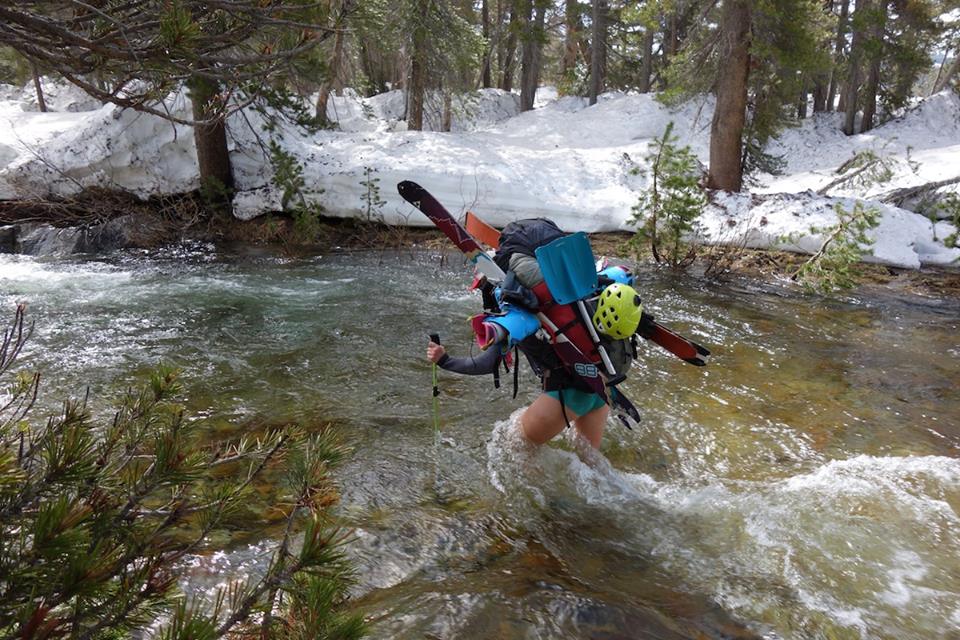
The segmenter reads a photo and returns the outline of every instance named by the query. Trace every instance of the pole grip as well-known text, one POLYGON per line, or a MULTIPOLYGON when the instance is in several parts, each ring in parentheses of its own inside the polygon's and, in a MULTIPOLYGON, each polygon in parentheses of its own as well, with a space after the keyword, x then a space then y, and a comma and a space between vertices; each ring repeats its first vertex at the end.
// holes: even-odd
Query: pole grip
POLYGON ((436 344, 441 344, 440 341, 439 334, 437 333, 430 333, 429 336, 430 341, 436 344))

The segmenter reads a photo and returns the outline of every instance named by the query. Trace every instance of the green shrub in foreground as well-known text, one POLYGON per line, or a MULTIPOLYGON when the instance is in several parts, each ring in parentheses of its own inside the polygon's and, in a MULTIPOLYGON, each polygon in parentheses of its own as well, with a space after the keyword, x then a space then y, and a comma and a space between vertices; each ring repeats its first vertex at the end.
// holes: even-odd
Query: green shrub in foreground
POLYGON ((332 524, 327 510, 337 497, 330 473, 346 453, 329 431, 308 438, 292 428, 214 446, 200 440, 199 423, 188 420, 175 398, 179 388, 176 371, 161 366, 141 389, 128 392, 111 420, 104 424, 92 420, 86 401, 66 401, 60 415, 38 425, 29 416, 39 390, 39 375, 16 374, 12 368, 31 331, 19 306, 0 348, 0 638, 122 638, 162 620, 155 636, 168 639, 237 638, 360 638, 365 631, 361 618, 342 611, 352 573, 341 549, 346 535, 332 524), (271 497, 285 515, 284 531, 263 574, 230 582, 208 603, 186 596, 179 590, 180 568, 187 556, 212 551, 209 541, 230 516, 258 501, 252 485, 282 468, 286 479, 271 497))

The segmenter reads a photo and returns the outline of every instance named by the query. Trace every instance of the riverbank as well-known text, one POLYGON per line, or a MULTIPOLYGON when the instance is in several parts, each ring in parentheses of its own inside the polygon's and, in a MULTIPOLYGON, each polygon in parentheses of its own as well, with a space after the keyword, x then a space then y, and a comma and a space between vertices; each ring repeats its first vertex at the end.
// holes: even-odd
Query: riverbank
MULTIPOLYGON (((272 247, 292 256, 341 250, 388 250, 421 249, 444 251, 453 249, 444 235, 433 228, 390 225, 347 218, 318 217, 305 220, 275 213, 243 222, 226 213, 210 212, 197 193, 140 201, 127 194, 101 190, 88 190, 77 196, 63 201, 0 201, 0 253, 94 253, 122 248, 150 249, 185 241, 210 242, 223 245, 272 247)), ((726 246, 703 246, 697 262, 688 270, 696 276, 718 281, 740 278, 792 287, 790 277, 809 256, 783 251, 726 246)), ((913 270, 861 262, 858 266, 859 289, 896 295, 960 299, 960 267, 925 267, 913 270)), ((634 235, 628 232, 606 232, 589 234, 596 254, 634 262, 649 268, 658 268, 648 251, 637 256, 629 241, 634 235)))
MULTIPOLYGON (((668 107, 652 94, 603 94, 596 104, 542 87, 536 109, 526 112, 502 108, 517 96, 500 92, 480 92, 461 126, 452 132, 406 131, 388 105, 403 104, 398 93, 366 99, 353 94, 336 99, 335 128, 316 131, 284 126, 266 140, 259 112, 238 114, 227 122, 234 189, 232 211, 242 221, 290 208, 290 188, 296 187, 296 205, 332 217, 379 221, 403 227, 432 225, 393 188, 399 181, 415 179, 456 215, 470 209, 498 228, 519 217, 549 217, 567 231, 630 232, 632 209, 651 186, 650 155, 668 126, 705 166, 709 158, 709 125, 713 104, 709 96, 668 107), (296 177, 290 183, 265 151, 276 142, 296 177)), ((712 193, 700 221, 702 237, 707 244, 816 253, 844 216, 856 210, 873 212, 878 224, 869 234, 874 243, 872 261, 898 268, 953 267, 960 256, 960 249, 945 241, 957 232, 952 206, 960 179, 951 172, 960 151, 960 98, 946 91, 927 98, 866 134, 845 137, 836 113, 818 114, 781 133, 765 150, 786 163, 776 175, 752 174, 748 193, 712 193)), ((120 190, 139 198, 182 198, 200 187, 192 131, 152 116, 79 102, 71 103, 77 111, 31 112, 29 88, 11 91, 0 103, 0 200, 69 198, 91 188, 120 190)), ((163 102, 171 114, 190 114, 189 99, 177 92, 163 102)))

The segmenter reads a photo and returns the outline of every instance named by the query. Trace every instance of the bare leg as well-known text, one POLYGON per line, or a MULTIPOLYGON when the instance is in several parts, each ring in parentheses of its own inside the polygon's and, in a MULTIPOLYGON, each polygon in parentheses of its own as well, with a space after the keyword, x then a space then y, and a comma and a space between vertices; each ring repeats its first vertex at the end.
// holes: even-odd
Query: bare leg
POLYGON ((602 437, 610 410, 609 406, 605 405, 579 417, 574 421, 574 425, 580 434, 589 441, 594 448, 599 449, 602 437))
MULTIPOLYGON (((567 423, 563 415, 560 402, 556 399, 546 394, 542 394, 521 414, 520 423, 521 432, 527 440, 539 445, 545 443, 558 434, 564 429, 567 423)), ((567 408, 567 416, 572 422, 577 416, 567 408)))

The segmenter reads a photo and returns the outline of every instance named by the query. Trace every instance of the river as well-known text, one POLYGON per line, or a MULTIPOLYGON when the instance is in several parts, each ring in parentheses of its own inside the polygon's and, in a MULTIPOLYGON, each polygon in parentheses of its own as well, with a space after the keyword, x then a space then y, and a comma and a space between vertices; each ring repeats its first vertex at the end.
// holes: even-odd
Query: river
MULTIPOLYGON (((354 602, 370 619, 375 638, 957 638, 960 628, 960 303, 878 293, 834 300, 805 296, 779 285, 715 284, 645 270, 638 279, 647 311, 714 351, 708 368, 691 367, 648 342, 625 387, 644 417, 633 431, 611 423, 599 455, 579 448, 571 437, 533 451, 515 436, 516 411, 536 395, 536 381, 524 364, 517 399, 512 399, 512 375, 496 390, 491 380, 440 373, 439 438, 435 437, 430 365, 423 358, 427 334, 436 330, 454 355, 470 349, 467 317, 480 308, 460 259, 428 252, 343 252, 290 258, 270 251, 188 245, 149 252, 125 251, 96 257, 0 255, 0 307, 24 301, 37 328, 21 362, 44 375, 36 419, 89 387, 95 405, 106 411, 110 402, 160 360, 182 367, 188 405, 194 415, 210 417, 212 434, 231 434, 247 425, 291 419, 337 425, 353 445, 353 455, 337 475, 343 494, 338 513, 356 533, 349 549, 360 572, 354 602)), ((231 572, 254 570, 268 539, 239 544, 208 562, 220 580, 231 572)))

